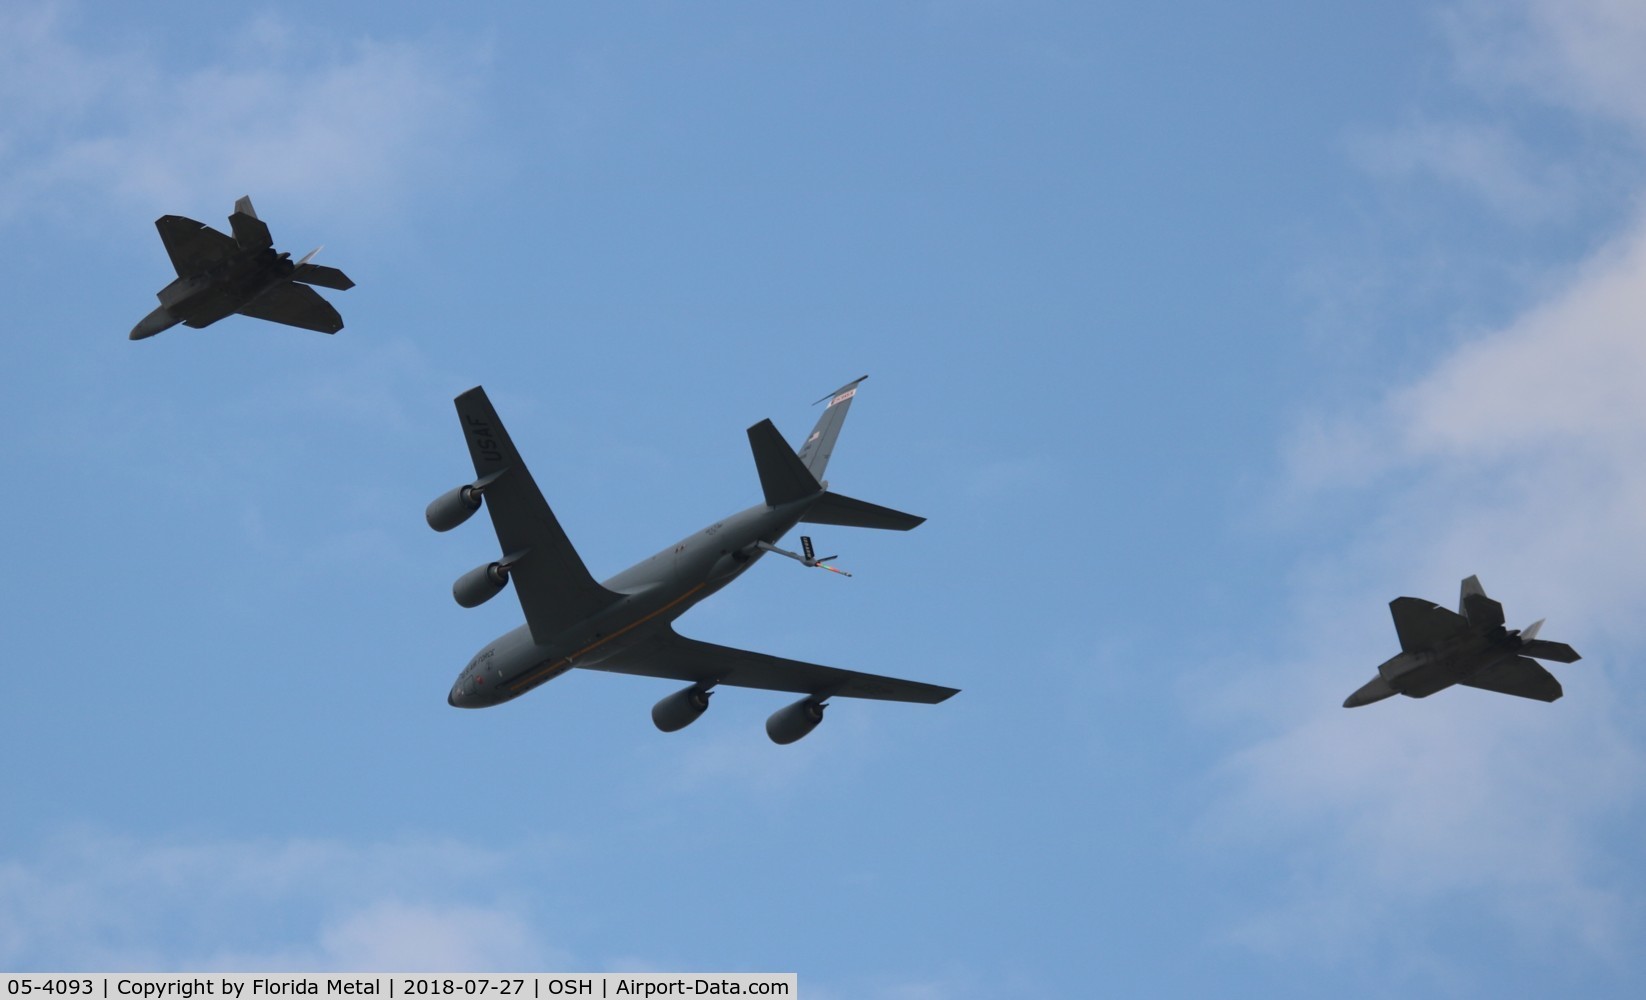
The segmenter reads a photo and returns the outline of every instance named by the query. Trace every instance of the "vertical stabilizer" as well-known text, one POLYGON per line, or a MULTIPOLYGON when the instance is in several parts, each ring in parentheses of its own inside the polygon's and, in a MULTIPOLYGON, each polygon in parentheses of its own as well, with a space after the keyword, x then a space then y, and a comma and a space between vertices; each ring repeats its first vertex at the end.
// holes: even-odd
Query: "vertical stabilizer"
POLYGON ((749 438, 766 502, 770 506, 775 507, 822 493, 821 485, 786 442, 771 420, 767 419, 747 429, 749 438))
POLYGON ((239 247, 243 249, 259 249, 272 247, 272 238, 266 225, 257 217, 249 196, 243 196, 236 201, 234 213, 229 216, 229 221, 234 238, 239 247))
POLYGON ((1487 596, 1477 576, 1472 575, 1462 581, 1460 592, 1459 614, 1464 615, 1472 627, 1479 628, 1502 627, 1506 621, 1501 604, 1487 596))
POLYGON ((869 376, 865 375, 843 386, 817 402, 827 401, 827 406, 799 451, 799 459, 815 479, 822 480, 835 443, 859 384, 869 376))
POLYGON ((747 430, 767 504, 774 507, 813 497, 800 521, 814 523, 906 531, 924 522, 925 518, 828 491, 821 479, 847 411, 859 384, 868 377, 863 375, 817 402, 828 401, 824 412, 798 453, 792 450, 769 419, 747 430))
POLYGON ((1462 581, 1460 589, 1460 598, 1457 613, 1466 615, 1469 596, 1486 596, 1483 587, 1479 580, 1477 575, 1471 575, 1462 581))

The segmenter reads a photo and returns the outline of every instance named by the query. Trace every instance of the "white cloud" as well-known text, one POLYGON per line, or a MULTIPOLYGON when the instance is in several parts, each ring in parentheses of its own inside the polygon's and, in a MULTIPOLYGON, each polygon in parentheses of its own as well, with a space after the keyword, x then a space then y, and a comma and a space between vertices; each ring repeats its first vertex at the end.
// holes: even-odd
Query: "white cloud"
POLYGON ((335 971, 481 971, 571 968, 569 957, 546 948, 536 941, 529 922, 510 908, 448 904, 409 903, 388 899, 353 909, 323 923, 314 942, 295 945, 284 950, 218 953, 187 963, 187 968, 204 970, 335 971))
POLYGON ((1512 3, 1460 0, 1439 17, 1452 42, 1461 92, 1473 113, 1450 111, 1440 119, 1419 115, 1401 127, 1360 129, 1347 144, 1356 162, 1378 177, 1418 185, 1433 181, 1476 198, 1499 219, 1525 226, 1569 221, 1641 178, 1639 154, 1646 132, 1646 68, 1646 7, 1629 0, 1518 0, 1512 3), (1554 124, 1580 121, 1578 129, 1554 124))
POLYGON ((0 964, 8 968, 59 969, 430 970, 568 967, 567 955, 545 944, 528 911, 508 894, 509 870, 521 862, 453 841, 409 840, 354 846, 320 840, 155 842, 81 833, 67 836, 35 858, 0 862, 0 964))
POLYGON ((1452 8, 1446 20, 1464 78, 1490 91, 1507 93, 1517 100, 1531 99, 1625 125, 1637 132, 1646 131, 1646 66, 1639 54, 1646 49, 1646 8, 1632 0, 1520 0, 1514 3, 1469 0, 1452 8))
POLYGON ((180 60, 173 51, 153 52, 135 41, 81 40, 74 6, 40 5, 0 13, 0 219, 47 204, 84 209, 87 196, 111 198, 118 206, 179 211, 208 192, 299 198, 314 211, 391 206, 411 178, 437 174, 460 157, 486 60, 483 54, 444 39, 424 42, 362 38, 341 46, 317 31, 291 27, 268 15, 237 26, 218 49, 180 60))
POLYGON ((1416 181, 1438 180, 1474 195, 1500 216, 1525 224, 1567 217, 1579 204, 1578 182, 1571 171, 1539 162, 1509 128, 1472 122, 1420 122, 1396 129, 1361 134, 1351 139, 1350 148, 1357 161, 1372 173, 1392 179, 1416 181))
MULTIPOLYGON (((1640 373, 1646 370, 1646 221, 1627 236, 1596 255, 1564 291, 1501 330, 1464 345, 1415 383, 1392 389, 1374 412, 1304 429, 1293 452, 1294 480, 1305 489, 1392 487, 1386 515, 1367 528, 1381 550, 1396 546, 1409 577, 1431 580, 1466 575, 1471 560, 1486 560, 1532 585, 1540 578, 1563 582, 1538 589, 1573 594, 1556 609, 1562 614, 1583 614, 1588 625, 1620 621, 1646 597, 1638 567, 1646 556, 1646 393, 1640 392, 1640 373)), ((1628 638, 1646 640, 1646 634, 1630 627, 1628 638)))

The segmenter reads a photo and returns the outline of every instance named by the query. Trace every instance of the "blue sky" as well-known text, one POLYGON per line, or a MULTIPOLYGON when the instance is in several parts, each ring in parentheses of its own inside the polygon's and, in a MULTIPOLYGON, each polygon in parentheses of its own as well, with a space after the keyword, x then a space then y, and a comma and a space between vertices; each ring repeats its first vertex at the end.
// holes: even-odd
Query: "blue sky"
POLYGON ((0 387, 7 402, 2 644, 12 695, 0 702, 0 967, 15 969, 357 969, 796 970, 807 996, 915 999, 1069 995, 1626 995, 1646 974, 1643 862, 1645 465, 1646 165, 1646 14, 1601 0, 1520 0, 1505 4, 1176 4, 1136 10, 1053 3, 532 5, 289 4, 266 11, 16 2, 0 13, 0 227, 7 253, 0 387), (823 392, 869 372, 829 473, 841 491, 930 517, 917 532, 814 531, 852 580, 767 562, 679 622, 691 636, 963 688, 939 708, 841 702, 806 741, 780 749, 761 730, 779 697, 727 690, 689 730, 659 735, 647 711, 672 686, 577 672, 497 710, 455 712, 443 695, 471 654, 521 619, 510 597, 464 612, 447 587, 496 548, 484 525, 433 535, 422 507, 466 475, 450 397, 484 383, 591 570, 604 577, 760 496, 743 429, 766 416, 796 440, 823 392), (241 319, 126 341, 170 273, 151 220, 169 212, 220 225, 241 194, 251 194, 281 247, 346 269, 359 287, 330 295, 348 324, 335 339, 241 319), (1337 706, 1396 648, 1384 603, 1402 593, 1449 601, 1473 572, 1521 625, 1537 617, 1584 654, 1552 707, 1460 690, 1348 712, 1337 706))

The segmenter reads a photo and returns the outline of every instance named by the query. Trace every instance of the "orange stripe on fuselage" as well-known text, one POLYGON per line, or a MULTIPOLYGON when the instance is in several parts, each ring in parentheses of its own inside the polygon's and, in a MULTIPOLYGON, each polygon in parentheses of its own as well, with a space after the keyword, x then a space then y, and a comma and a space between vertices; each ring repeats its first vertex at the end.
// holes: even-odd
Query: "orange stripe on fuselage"
POLYGON ((705 581, 691 588, 669 603, 617 630, 558 660, 552 662, 548 666, 524 675, 519 679, 506 684, 512 693, 519 694, 541 677, 546 680, 543 675, 556 671, 556 668, 568 668, 576 658, 617 638, 672 608, 706 586, 709 581, 705 581))

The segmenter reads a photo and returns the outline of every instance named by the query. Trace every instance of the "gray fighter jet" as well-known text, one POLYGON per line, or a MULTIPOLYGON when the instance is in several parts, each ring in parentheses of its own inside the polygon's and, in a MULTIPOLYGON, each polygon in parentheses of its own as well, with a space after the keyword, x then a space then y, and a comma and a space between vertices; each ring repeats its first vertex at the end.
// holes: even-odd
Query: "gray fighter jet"
POLYGON ((1560 683, 1536 659, 1570 663, 1581 658, 1570 645, 1536 638, 1542 619, 1522 631, 1506 630, 1502 605, 1487 597, 1476 575, 1462 581, 1459 611, 1455 613, 1424 599, 1399 596, 1389 604, 1403 651, 1379 666, 1377 676, 1347 698, 1344 708, 1360 707, 1399 693, 1419 699, 1456 684, 1548 702, 1559 699, 1563 693, 1560 683))
POLYGON ((257 216, 248 197, 241 197, 229 219, 233 237, 191 219, 169 215, 156 219, 156 227, 179 277, 156 294, 161 304, 137 324, 129 335, 132 340, 148 338, 179 323, 200 329, 234 313, 331 334, 343 328, 343 323, 336 309, 309 286, 313 285, 346 291, 355 284, 338 269, 310 263, 319 247, 294 264, 289 253, 276 253, 267 227, 257 216))
POLYGON ((461 672, 448 695, 449 705, 477 709, 509 701, 575 667, 676 680, 689 685, 660 700, 651 711, 654 724, 664 732, 678 731, 702 715, 717 684, 803 694, 802 698, 770 715, 765 728, 774 743, 789 744, 810 733, 821 720, 828 698, 847 697, 932 704, 950 698, 956 689, 808 663, 686 638, 673 630, 671 621, 748 570, 769 551, 824 569, 832 557, 816 558, 809 538, 802 538, 804 554, 779 548, 775 543, 799 522, 909 531, 925 519, 834 493, 821 478, 861 378, 832 393, 817 424, 797 454, 768 419, 747 429, 765 502, 719 520, 601 583, 593 579, 541 494, 483 389, 477 386, 455 398, 477 478, 441 496, 427 507, 426 520, 437 532, 465 522, 483 503, 488 507, 503 556, 463 575, 453 584, 453 596, 463 607, 474 607, 494 596, 512 579, 527 622, 484 647, 461 672))

